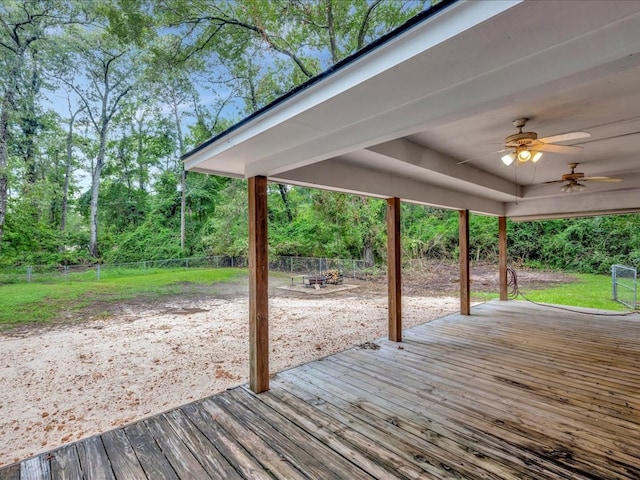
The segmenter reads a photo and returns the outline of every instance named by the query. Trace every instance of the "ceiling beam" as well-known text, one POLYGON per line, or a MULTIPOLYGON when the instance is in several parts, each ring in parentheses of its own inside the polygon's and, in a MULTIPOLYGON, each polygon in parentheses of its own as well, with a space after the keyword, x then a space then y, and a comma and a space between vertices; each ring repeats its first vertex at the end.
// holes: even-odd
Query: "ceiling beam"
POLYGON ((534 220, 558 218, 565 218, 635 212, 640 212, 640 195, 637 189, 621 190, 589 193, 565 194, 560 202, 557 197, 545 197, 532 200, 507 203, 505 209, 506 216, 514 220, 534 220))
POLYGON ((477 187, 484 189, 488 193, 501 193, 512 199, 516 188, 514 183, 475 167, 465 164, 459 164, 457 160, 440 153, 421 146, 407 139, 398 139, 369 147, 364 150, 424 169, 434 183, 446 182, 453 178, 460 183, 460 188, 477 187))
POLYGON ((462 210, 467 209, 476 213, 498 216, 504 215, 504 203, 497 201, 491 200, 475 195, 466 194, 462 192, 427 184, 387 172, 374 171, 360 166, 346 163, 337 159, 333 159, 292 170, 270 177, 271 181, 381 198, 389 198, 396 197, 406 202, 422 204, 442 208, 462 210))

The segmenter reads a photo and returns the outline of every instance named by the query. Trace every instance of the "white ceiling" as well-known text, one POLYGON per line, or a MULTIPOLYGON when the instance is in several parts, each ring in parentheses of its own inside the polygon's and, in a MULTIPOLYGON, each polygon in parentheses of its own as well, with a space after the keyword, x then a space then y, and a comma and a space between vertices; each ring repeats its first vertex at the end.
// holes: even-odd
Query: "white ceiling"
POLYGON ((283 101, 276 104, 185 156, 186 169, 239 177, 263 175, 277 181, 383 197, 397 196, 406 201, 525 219, 640 210, 640 1, 511 1, 455 3, 283 101), (584 147, 580 155, 545 154, 538 163, 504 166, 500 160, 504 137, 516 132, 512 120, 528 116, 526 131, 535 131, 541 137, 574 131, 588 131, 592 137, 567 143, 584 147), (589 176, 613 176, 623 178, 621 183, 588 183, 584 193, 561 193, 559 184, 543 184, 567 174, 569 162, 580 162, 578 170, 589 176))

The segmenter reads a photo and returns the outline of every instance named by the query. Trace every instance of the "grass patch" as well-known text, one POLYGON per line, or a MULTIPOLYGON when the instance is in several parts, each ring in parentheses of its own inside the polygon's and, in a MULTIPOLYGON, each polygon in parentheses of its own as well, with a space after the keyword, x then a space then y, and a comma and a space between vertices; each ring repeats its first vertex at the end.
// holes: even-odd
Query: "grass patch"
MULTIPOLYGON (((165 269, 133 273, 126 276, 103 278, 99 281, 91 280, 44 283, 14 284, 0 286, 0 326, 9 327, 22 324, 48 322, 58 318, 67 313, 79 313, 93 305, 102 304, 112 305, 119 302, 136 298, 158 298, 163 296, 178 295, 190 291, 194 285, 204 286, 235 281, 246 276, 246 269, 165 269)), ((100 312, 92 311, 92 315, 100 315, 100 312)))
MULTIPOLYGON (((578 281, 538 290, 523 289, 522 293, 528 299, 536 302, 616 311, 629 311, 628 307, 612 299, 612 281, 610 276, 589 274, 572 274, 578 281)), ((472 296, 488 300, 499 298, 497 294, 487 294, 477 293, 472 296)), ((523 300, 522 296, 517 298, 523 300)))
POLYGON ((589 274, 576 274, 577 282, 569 284, 560 285, 556 287, 528 292, 523 293, 529 299, 538 302, 608 310, 621 311, 626 311, 630 309, 622 304, 612 299, 612 281, 610 276, 589 274))

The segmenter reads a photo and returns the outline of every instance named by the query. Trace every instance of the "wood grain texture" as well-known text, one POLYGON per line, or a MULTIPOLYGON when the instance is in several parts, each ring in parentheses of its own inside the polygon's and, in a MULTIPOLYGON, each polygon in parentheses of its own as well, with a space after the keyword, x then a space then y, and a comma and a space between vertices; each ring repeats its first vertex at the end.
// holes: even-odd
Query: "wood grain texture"
POLYGON ((20 480, 47 480, 51 478, 51 474, 49 458, 49 454, 42 454, 26 460, 21 463, 20 476, 20 480))
POLYGON ((205 470, 200 463, 171 426, 164 415, 160 415, 144 420, 147 427, 179 478, 195 478, 204 480, 208 480, 212 478, 205 470))
POLYGON ((123 428, 137 457, 148 478, 163 480, 176 480, 179 478, 176 474, 173 468, 165 456, 150 432, 144 422, 139 422, 123 428))
POLYGON ((20 480, 20 475, 21 465, 19 464, 15 464, 1 468, 0 469, 0 480, 20 480))
POLYGON ((77 445, 73 444, 62 447, 51 454, 50 464, 51 466, 51 475, 53 480, 74 480, 83 478, 83 474, 76 446, 77 445))
POLYGON ((119 429, 102 434, 103 443, 115 475, 118 480, 134 480, 145 477, 145 473, 136 455, 130 442, 123 429, 119 429))
POLYGON ((13 463, 15 464, 0 468, 0 480, 20 480, 20 463, 13 463))
POLYGON ((400 224, 400 209, 401 203, 399 198, 389 198, 387 201, 387 253, 388 275, 388 336, 391 341, 400 342, 402 339, 402 318, 401 277, 401 247, 400 224))
POLYGON ((508 301, 507 268, 507 218, 502 216, 498 218, 498 233, 499 255, 499 297, 501 301, 508 301))
MULTIPOLYGON (((372 480, 372 476, 332 449, 297 425, 288 418, 275 411, 256 396, 241 388, 236 388, 230 392, 230 396, 236 403, 253 412, 258 420, 252 426, 261 421, 263 425, 271 427, 285 437, 287 443, 293 443, 303 452, 315 461, 320 459, 321 471, 324 478, 347 478, 355 480, 372 480)), ((307 468, 307 462, 299 466, 306 474, 307 468)))
POLYGON ((268 248, 267 225, 267 179, 263 177, 253 177, 248 179, 249 215, 249 297, 250 307, 249 311, 250 333, 250 370, 249 381, 251 389, 258 394, 269 389, 268 293, 268 248))
POLYGON ((469 210, 461 210, 459 213, 459 250, 460 272, 460 313, 463 315, 470 315, 470 273, 469 250, 469 210))
POLYGON ((235 469, 196 426, 190 422, 186 415, 180 410, 174 410, 162 415, 178 436, 185 446, 189 449, 202 465, 211 478, 216 478, 220 476, 231 480, 236 479, 242 479, 242 477, 235 469))
POLYGON ((305 474, 297 469, 284 457, 280 453, 273 449, 272 445, 264 438, 250 429, 243 420, 237 418, 222 407, 219 403, 225 401, 224 396, 215 396, 202 402, 203 407, 213 419, 225 430, 246 450, 251 453, 262 465, 264 470, 276 478, 297 479, 308 478, 305 474))
POLYGON ((221 426, 211 414, 204 409, 201 402, 183 406, 181 410, 188 418, 207 438, 227 460, 244 478, 260 480, 271 480, 274 479, 258 460, 254 456, 255 452, 246 450, 235 437, 221 426))
POLYGON ((114 475, 101 438, 100 436, 93 436, 77 444, 77 449, 81 467, 85 477, 97 480, 114 480, 114 475))

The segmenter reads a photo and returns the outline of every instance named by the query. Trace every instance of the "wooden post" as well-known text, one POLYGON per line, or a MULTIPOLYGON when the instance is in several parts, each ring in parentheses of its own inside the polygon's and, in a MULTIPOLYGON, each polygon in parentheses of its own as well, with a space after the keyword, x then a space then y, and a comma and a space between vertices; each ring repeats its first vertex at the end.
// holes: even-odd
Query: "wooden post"
POLYGON ((388 274, 388 313, 389 341, 402 342, 401 288, 401 250, 400 227, 400 199, 395 197, 387 199, 387 252, 388 274))
POLYGON ((268 250, 267 227, 267 177, 258 176, 249 178, 248 183, 249 211, 249 297, 250 307, 249 311, 250 333, 249 349, 250 353, 250 377, 249 382, 251 390, 256 393, 264 392, 269 389, 268 293, 268 250))
POLYGON ((459 247, 460 269, 460 313, 463 315, 470 315, 470 274, 469 251, 469 210, 461 210, 459 213, 459 247))
POLYGON ((500 301, 508 301, 507 272, 507 234, 506 217, 500 216, 498 219, 498 223, 499 231, 498 229, 499 249, 499 268, 500 290, 500 301))

